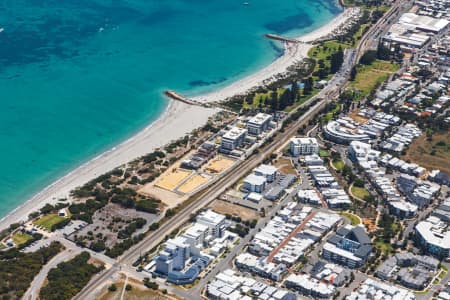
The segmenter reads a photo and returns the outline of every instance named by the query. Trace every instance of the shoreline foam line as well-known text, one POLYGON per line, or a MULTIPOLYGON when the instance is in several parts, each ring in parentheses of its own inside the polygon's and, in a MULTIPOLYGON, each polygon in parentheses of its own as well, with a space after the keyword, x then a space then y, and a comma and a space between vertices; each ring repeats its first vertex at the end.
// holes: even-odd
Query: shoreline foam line
MULTIPOLYGON (((10 224, 27 220, 29 214, 39 209, 47 203, 56 203, 58 199, 68 197, 70 191, 107 172, 134 159, 149 153, 155 149, 181 137, 206 123, 209 117, 216 113, 218 109, 209 109, 198 106, 192 106, 176 101, 170 101, 163 114, 157 119, 144 128, 121 143, 82 164, 49 185, 0 219, 0 230, 7 228, 10 224)), ((248 76, 214 92, 195 97, 189 97, 194 100, 211 102, 221 100, 244 93, 253 88, 263 84, 267 80, 273 80, 275 75, 286 72, 288 67, 307 56, 308 51, 312 45, 308 43, 330 34, 339 27, 351 17, 351 9, 344 9, 340 14, 322 26, 297 38, 302 43, 298 43, 294 49, 287 46, 283 55, 267 66, 248 76)))
POLYGON ((144 128, 121 143, 85 162, 47 186, 0 219, 0 230, 7 228, 10 224, 21 221, 27 220, 29 213, 37 210, 47 203, 55 203, 61 198, 67 198, 71 190, 86 183, 91 180, 119 166, 127 163, 134 159, 149 153, 155 149, 181 137, 206 123, 208 119, 218 111, 217 109, 210 109, 198 106, 192 106, 177 101, 169 100, 169 103, 163 113, 154 121, 144 128), (163 129, 165 134, 160 134, 163 129))

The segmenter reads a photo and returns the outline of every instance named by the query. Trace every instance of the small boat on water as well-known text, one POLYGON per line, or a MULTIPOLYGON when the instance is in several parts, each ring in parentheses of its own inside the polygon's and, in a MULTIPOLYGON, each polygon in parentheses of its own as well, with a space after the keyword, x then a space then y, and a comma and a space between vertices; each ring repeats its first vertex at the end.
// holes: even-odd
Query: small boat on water
POLYGON ((4 28, 2 27, 0 27, 0 33, 4 31, 4 28))
POLYGON ((244 2, 243 5, 249 5, 249 2, 244 2))

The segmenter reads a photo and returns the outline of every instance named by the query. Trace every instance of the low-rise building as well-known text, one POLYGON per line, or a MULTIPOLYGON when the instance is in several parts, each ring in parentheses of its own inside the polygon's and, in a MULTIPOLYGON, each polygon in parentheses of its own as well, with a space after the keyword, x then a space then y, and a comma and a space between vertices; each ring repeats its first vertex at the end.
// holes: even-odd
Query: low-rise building
POLYGON ((324 126, 323 131, 324 137, 334 142, 341 144, 348 144, 352 141, 357 141, 366 142, 370 141, 369 135, 360 131, 351 121, 339 119, 339 120, 329 122, 324 126))
POLYGON ((306 155, 304 158, 304 162, 306 166, 319 166, 324 164, 324 162, 320 157, 319 155, 315 154, 311 155, 306 155))
POLYGON ((431 280, 436 274, 439 264, 438 260, 429 256, 422 256, 407 252, 402 253, 398 253, 394 256, 389 258, 378 267, 376 272, 376 276, 384 280, 395 281, 408 288, 418 290, 422 290, 429 284, 431 280))
POLYGON ((365 143, 358 141, 352 141, 348 149, 348 153, 349 157, 352 161, 362 163, 360 162, 370 161, 374 161, 378 159, 380 155, 380 152, 372 149, 370 144, 365 143))
POLYGON ((320 196, 316 190, 310 189, 312 190, 299 190, 297 194, 297 198, 299 202, 308 203, 308 204, 317 205, 321 205, 321 201, 320 196))
POLYGON ((300 274, 298 275, 294 274, 290 274, 285 281, 285 286, 292 289, 299 291, 301 294, 312 297, 315 299, 328 299, 332 297, 336 291, 336 288, 331 284, 325 283, 315 278, 314 278, 307 274, 300 274))
POLYGON ((412 203, 406 201, 400 198, 401 199, 388 201, 389 212, 392 214, 397 216, 401 218, 411 218, 415 216, 417 214, 418 206, 412 203))
POLYGON ((232 270, 227 269, 217 275, 207 286, 206 291, 209 300, 221 300, 226 299, 235 300, 251 300, 255 299, 260 300, 293 300, 297 299, 296 295, 292 292, 279 288, 274 287, 265 283, 256 280, 252 278, 243 276, 232 270))
POLYGON ((450 198, 449 198, 443 202, 438 208, 433 210, 432 215, 437 217, 443 221, 449 223, 450 223, 450 198))
POLYGON ((349 300, 374 299, 389 299, 408 300, 412 300, 416 299, 415 294, 411 292, 406 289, 397 287, 391 284, 368 278, 361 285, 358 290, 354 291, 348 296, 344 299, 349 300))
POLYGON ((272 262, 267 262, 267 257, 258 257, 249 253, 245 252, 240 254, 236 257, 235 262, 236 267, 241 270, 250 272, 258 275, 262 277, 271 279, 275 281, 279 281, 282 279, 283 275, 287 271, 287 267, 283 264, 276 264, 272 262))

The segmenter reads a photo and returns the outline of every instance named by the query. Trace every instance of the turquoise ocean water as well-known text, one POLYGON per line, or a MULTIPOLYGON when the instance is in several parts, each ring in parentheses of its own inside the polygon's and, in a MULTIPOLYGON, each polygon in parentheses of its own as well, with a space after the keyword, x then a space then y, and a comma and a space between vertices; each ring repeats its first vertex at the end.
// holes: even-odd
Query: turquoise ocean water
POLYGON ((281 54, 280 46, 265 39, 262 35, 269 32, 294 36, 321 26, 341 11, 334 0, 247 0, 247 6, 240 0, 0 0, 0 50, 0 217, 5 215, 41 189, 80 164, 121 142, 154 120, 163 112, 168 102, 162 96, 163 91, 170 88, 191 95, 210 91, 243 77, 268 64, 281 54))

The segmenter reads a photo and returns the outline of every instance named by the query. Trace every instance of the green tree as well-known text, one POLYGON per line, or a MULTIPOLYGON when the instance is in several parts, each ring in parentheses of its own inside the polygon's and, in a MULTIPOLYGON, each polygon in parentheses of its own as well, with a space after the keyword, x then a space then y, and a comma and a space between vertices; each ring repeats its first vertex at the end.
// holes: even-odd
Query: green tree
POLYGON ((337 72, 340 68, 342 64, 344 59, 344 55, 343 50, 341 46, 340 45, 337 52, 332 54, 330 58, 330 72, 333 74, 337 72))
POLYGON ((363 55, 360 60, 360 64, 366 65, 370 65, 371 64, 376 60, 377 56, 377 51, 375 50, 367 50, 363 55))

